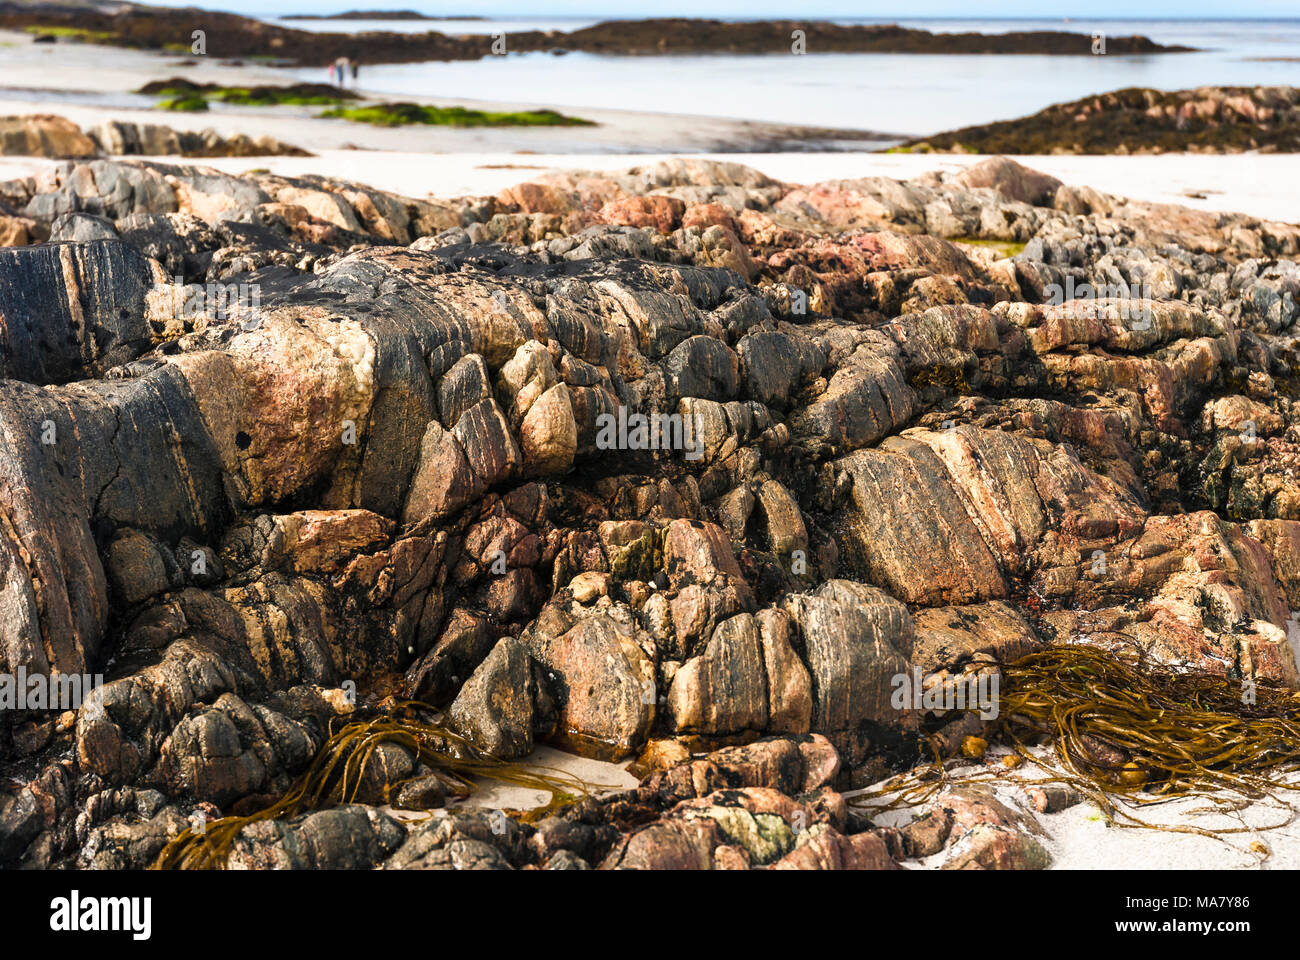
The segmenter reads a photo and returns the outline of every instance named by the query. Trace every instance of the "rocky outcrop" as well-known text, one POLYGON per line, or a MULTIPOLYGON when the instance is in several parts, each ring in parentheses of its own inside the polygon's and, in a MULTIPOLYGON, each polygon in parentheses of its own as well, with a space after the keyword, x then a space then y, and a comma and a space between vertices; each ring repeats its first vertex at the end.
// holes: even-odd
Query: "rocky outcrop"
POLYGON ((46 114, 0 117, 0 155, 30 155, 63 158, 93 156, 98 152, 96 143, 88 137, 74 124, 64 118, 46 114))
POLYGON ((200 132, 180 131, 158 124, 139 124, 107 120, 88 130, 88 135, 103 155, 122 156, 128 155, 206 157, 313 156, 308 152, 265 135, 254 138, 238 133, 225 138, 208 128, 200 132))
POLYGON ((1297 685, 1293 644, 1300 579, 1300 494, 1295 485, 1296 226, 1127 201, 1055 182, 1003 158, 948 176, 787 186, 739 165, 676 160, 619 175, 555 174, 492 197, 424 202, 325 177, 233 176, 181 165, 87 159, 0 186, 2 202, 55 240, 0 250, 0 674, 104 674, 104 684, 65 709, 0 710, 0 763, 32 771, 0 798, 0 859, 30 866, 144 866, 189 818, 258 810, 292 783, 344 715, 373 715, 408 697, 442 710, 448 729, 485 754, 522 759, 540 742, 605 760, 635 758, 640 788, 568 807, 534 827, 460 806, 458 788, 394 743, 374 752, 348 805, 247 828, 231 851, 239 866, 882 869, 942 852, 959 867, 1042 866, 1046 847, 1002 798, 947 798, 918 824, 891 832, 848 810, 841 794, 986 733, 982 715, 899 703, 898 678, 979 676, 1040 645, 1078 641, 1144 650, 1164 664, 1297 685), (456 807, 447 819, 411 826, 376 807, 456 807), (1025 244, 1015 257, 971 239, 1025 244))
MULTIPOLYGON (((1087 34, 1046 31, 1004 34, 952 33, 940 34, 892 25, 842 25, 825 22, 777 21, 734 22, 680 18, 604 22, 560 37, 556 45, 563 49, 591 52, 647 55, 658 53, 707 52, 770 53, 790 51, 792 30, 803 30, 810 51, 839 52, 1002 54, 1018 53, 1080 55, 1091 53, 1091 39, 1087 34)), ((1183 52, 1188 48, 1161 46, 1140 35, 1108 38, 1109 49, 1121 53, 1183 52)))
POLYGON ((1235 153, 1246 151, 1293 153, 1300 149, 1300 89, 1288 86, 1265 87, 1203 87, 1192 90, 1166 91, 1147 88, 1127 88, 1049 107, 1031 116, 939 133, 903 145, 899 150, 1010 154, 1154 154, 1172 152, 1235 153))
POLYGON ((69 158, 136 155, 202 157, 313 156, 308 152, 265 135, 255 138, 239 133, 224 138, 211 128, 200 132, 178 131, 161 124, 143 124, 106 120, 84 132, 64 118, 52 115, 0 117, 0 155, 69 158))
MULTIPOLYGON (((844 25, 823 21, 722 21, 681 18, 607 21, 575 31, 521 31, 508 34, 509 50, 520 52, 577 51, 600 54, 649 55, 668 53, 789 53, 794 29, 803 30, 809 52, 842 52, 1090 55, 1092 42, 1088 34, 1047 31, 989 34, 936 33, 892 25, 844 25)), ((74 31, 91 41, 162 51, 179 36, 188 37, 190 25, 178 11, 138 6, 91 9, 44 5, 0 10, 0 28, 13 29, 41 27, 74 31)), ((244 58, 269 57, 292 60, 306 66, 325 66, 340 57, 355 56, 357 43, 354 34, 297 30, 232 14, 214 13, 204 18, 208 43, 226 55, 244 58)), ((472 60, 491 55, 493 38, 489 34, 447 35, 436 32, 399 32, 371 31, 366 34, 365 55, 368 63, 472 60)), ((1107 49, 1113 53, 1140 54, 1182 52, 1189 48, 1159 45, 1144 36, 1107 37, 1107 49)))

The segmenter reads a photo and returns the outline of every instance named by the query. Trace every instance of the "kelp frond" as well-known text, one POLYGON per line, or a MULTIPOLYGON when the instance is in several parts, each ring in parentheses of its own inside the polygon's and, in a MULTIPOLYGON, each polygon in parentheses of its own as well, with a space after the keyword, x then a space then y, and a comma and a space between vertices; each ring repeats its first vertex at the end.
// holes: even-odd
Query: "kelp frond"
MULTIPOLYGON (((428 717, 435 713, 433 708, 419 702, 401 702, 386 713, 348 721, 328 738, 304 773, 277 802, 251 815, 226 817, 207 823, 201 832, 189 827, 168 843, 154 863, 153 869, 223 869, 231 846, 239 832, 248 825, 262 821, 290 818, 335 804, 354 802, 376 750, 385 743, 400 745, 433 770, 462 798, 475 791, 475 777, 550 793, 550 802, 521 816, 522 820, 534 820, 577 800, 606 785, 591 784, 558 769, 503 761, 480 752, 468 741, 428 717)), ((402 784, 388 784, 385 794, 402 784)))
MULTIPOLYGON (((1281 827, 1295 818, 1290 803, 1281 802, 1277 792, 1300 789, 1283 777, 1300 766, 1300 695, 1262 679, 1249 684, 1201 671, 1176 672, 1133 653, 1119 653, 1091 645, 1065 645, 1037 652, 1001 666, 1002 690, 996 737, 1023 759, 1047 770, 1048 777, 1016 783, 1066 783, 1096 802, 1109 822, 1119 817, 1123 825, 1214 836, 1281 827), (1254 799, 1269 797, 1288 813, 1284 821, 1266 826, 1214 829, 1148 823, 1128 813, 1114 798, 1139 807, 1187 796, 1203 797, 1225 810, 1235 804, 1221 792, 1229 791, 1254 799), (1047 741, 1053 749, 1050 759, 1031 752, 1030 747, 1047 741)), ((953 774, 936 753, 933 763, 852 798, 856 805, 878 811, 918 805, 954 784, 1001 779, 1003 772, 989 768, 953 774)))

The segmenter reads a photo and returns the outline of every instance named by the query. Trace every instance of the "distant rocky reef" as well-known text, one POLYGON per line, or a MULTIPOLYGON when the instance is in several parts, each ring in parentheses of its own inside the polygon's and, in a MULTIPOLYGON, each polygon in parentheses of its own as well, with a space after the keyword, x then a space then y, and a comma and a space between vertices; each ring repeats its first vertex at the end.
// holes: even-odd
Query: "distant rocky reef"
MULTIPOLYGON (((44 37, 161 50, 187 51, 194 28, 204 29, 208 54, 228 58, 270 58, 311 66, 325 66, 341 56, 369 63, 474 60, 493 54, 494 36, 479 34, 451 36, 436 32, 368 32, 363 34, 304 31, 227 13, 129 5, 115 12, 52 4, 28 5, 0 1, 0 28, 44 31, 44 37)), ((678 18, 603 22, 577 31, 526 31, 509 33, 506 40, 508 52, 579 52, 628 55, 654 55, 674 53, 791 54, 797 30, 801 49, 809 53, 885 53, 1091 55, 1092 39, 1087 34, 1055 31, 945 34, 890 25, 843 25, 812 20, 739 22, 678 18)), ((1107 51, 1112 54, 1184 53, 1191 48, 1159 45, 1144 36, 1107 37, 1107 51)))
POLYGON ((1300 152, 1300 89, 1289 86, 1268 87, 1209 87, 1171 92, 1145 88, 1127 88, 1049 107, 1028 117, 959 129, 915 140, 893 150, 905 152, 936 152, 1020 154, 1144 154, 1174 152, 1232 153, 1254 150, 1262 152, 1300 152))
POLYGON ((291 14, 278 18, 284 20, 360 20, 383 21, 433 21, 456 20, 473 21, 486 19, 480 16, 433 16, 410 10, 382 10, 378 11, 353 10, 330 15, 312 14, 291 14))

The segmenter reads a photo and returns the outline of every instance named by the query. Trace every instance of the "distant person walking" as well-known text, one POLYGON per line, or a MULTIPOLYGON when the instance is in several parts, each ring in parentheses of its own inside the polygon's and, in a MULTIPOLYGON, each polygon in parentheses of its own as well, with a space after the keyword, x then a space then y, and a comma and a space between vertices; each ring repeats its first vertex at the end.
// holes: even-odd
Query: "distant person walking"
POLYGON ((330 68, 331 84, 340 87, 346 87, 349 71, 354 81, 357 74, 357 68, 348 57, 341 57, 336 59, 330 68))
POLYGON ((354 60, 351 63, 351 76, 353 84, 352 83, 354 90, 357 86, 359 73, 359 63, 354 60))

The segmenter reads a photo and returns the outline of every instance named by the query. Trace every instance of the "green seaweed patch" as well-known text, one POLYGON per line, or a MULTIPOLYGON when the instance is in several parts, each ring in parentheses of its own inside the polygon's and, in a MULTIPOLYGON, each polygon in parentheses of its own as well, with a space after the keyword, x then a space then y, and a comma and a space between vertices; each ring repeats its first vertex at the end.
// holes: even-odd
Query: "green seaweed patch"
POLYGON ((158 102, 157 109, 179 112, 203 112, 209 109, 208 102, 202 97, 189 94, 185 94, 158 102))
POLYGON ((330 106, 345 103, 345 97, 326 93, 304 92, 294 88, 257 87, 253 88, 222 88, 207 95, 211 98, 226 103, 255 106, 296 105, 321 106, 330 106))
POLYGON ((1002 254, 1007 258, 1014 257, 1022 253, 1026 246, 1024 242, 994 240, 968 237, 958 237, 951 242, 990 248, 1002 254))
POLYGON ((197 84, 183 78, 175 77, 168 80, 151 82, 139 89, 136 93, 170 98, 193 97, 237 105, 258 106, 296 105, 303 106, 332 106, 358 99, 357 94, 331 85, 306 83, 280 86, 269 85, 246 87, 228 87, 215 84, 197 84))
POLYGON ((580 118, 570 117, 548 109, 529 111, 497 112, 466 109, 462 107, 439 107, 408 103, 383 103, 362 107, 341 107, 325 111, 319 116, 327 118, 340 118, 373 125, 393 127, 417 124, 462 127, 536 126, 595 126, 593 122, 580 118))
POLYGON ((648 529, 639 539, 627 544, 609 548, 611 572, 617 580, 649 580, 664 567, 664 548, 666 540, 667 527, 648 529))
POLYGON ((23 30, 28 33, 56 37, 70 40, 94 43, 114 43, 118 38, 118 34, 106 31, 97 31, 81 28, 54 26, 24 26, 23 30))
MULTIPOLYGON (((908 144, 903 144, 888 148, 880 152, 888 154, 931 154, 936 152, 936 147, 927 141, 921 141, 908 144)), ((946 148, 941 152, 956 153, 978 154, 979 150, 974 147, 959 143, 953 143, 950 147, 946 148)))
POLYGON ((781 816, 771 813, 751 813, 741 807, 714 805, 697 810, 688 810, 685 815, 689 819, 712 819, 731 842, 745 849, 752 863, 763 865, 779 859, 795 847, 796 839, 794 832, 781 816))

